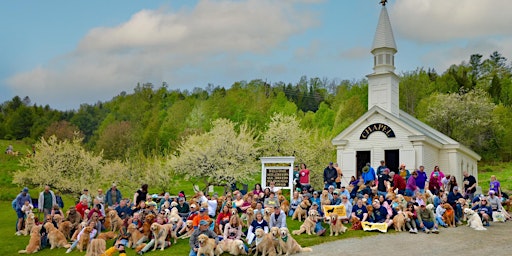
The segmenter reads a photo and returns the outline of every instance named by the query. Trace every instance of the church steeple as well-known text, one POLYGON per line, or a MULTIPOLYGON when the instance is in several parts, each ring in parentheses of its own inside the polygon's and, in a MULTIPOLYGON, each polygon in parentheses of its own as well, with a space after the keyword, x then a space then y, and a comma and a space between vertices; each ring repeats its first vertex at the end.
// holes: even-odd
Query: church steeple
POLYGON ((369 85, 368 102, 368 110, 374 106, 378 106, 391 113, 397 116, 399 115, 399 110, 398 87, 399 81, 398 77, 394 72, 395 68, 394 59, 397 49, 389 17, 385 4, 386 1, 381 1, 382 7, 371 51, 374 57, 373 73, 367 76, 369 85))

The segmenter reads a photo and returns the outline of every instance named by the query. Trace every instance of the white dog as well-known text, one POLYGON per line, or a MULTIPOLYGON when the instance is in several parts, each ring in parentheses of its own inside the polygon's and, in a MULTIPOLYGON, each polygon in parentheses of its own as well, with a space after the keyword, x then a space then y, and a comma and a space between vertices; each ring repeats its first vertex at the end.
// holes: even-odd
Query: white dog
POLYGON ((467 225, 468 226, 476 230, 488 230, 484 227, 480 217, 476 212, 469 208, 465 208, 467 209, 464 209, 464 212, 468 218, 467 225))

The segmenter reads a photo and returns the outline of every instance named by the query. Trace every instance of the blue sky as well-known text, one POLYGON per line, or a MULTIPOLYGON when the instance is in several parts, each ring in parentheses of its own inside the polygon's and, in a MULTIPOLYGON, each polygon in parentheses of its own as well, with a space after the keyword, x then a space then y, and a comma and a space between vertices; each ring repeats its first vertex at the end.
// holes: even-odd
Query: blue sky
MULTIPOLYGON (((296 83, 302 75, 339 80, 358 80, 372 72, 372 58, 370 50, 381 7, 377 0, 247 0, 99 1, 28 1, 6 1, 0 10, 0 103, 9 100, 16 95, 21 97, 28 96, 38 105, 47 105, 62 110, 79 108, 80 104, 109 100, 123 91, 131 93, 138 82, 151 82, 157 86, 167 81, 170 89, 183 89, 204 88, 208 83, 228 87, 235 81, 261 79, 274 83, 280 81, 296 83)), ((387 6, 398 47, 396 58, 397 73, 414 70, 418 67, 433 68, 441 72, 451 65, 467 61, 472 53, 480 53, 486 57, 496 49, 509 59, 512 51, 512 31, 509 27, 512 22, 512 1, 506 0, 390 0, 387 6)))

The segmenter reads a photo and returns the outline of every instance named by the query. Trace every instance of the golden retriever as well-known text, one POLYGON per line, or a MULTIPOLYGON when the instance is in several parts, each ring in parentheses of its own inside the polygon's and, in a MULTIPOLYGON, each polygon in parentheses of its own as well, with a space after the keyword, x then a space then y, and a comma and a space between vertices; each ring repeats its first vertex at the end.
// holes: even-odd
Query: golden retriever
POLYGON ((130 235, 128 243, 128 247, 130 248, 134 248, 131 246, 134 246, 144 235, 137 229, 136 225, 132 223, 133 224, 128 225, 128 226, 127 230, 130 235))
POLYGON ((393 223, 395 231, 399 232, 406 231, 405 226, 405 218, 406 218, 405 214, 401 211, 400 210, 393 218, 393 223))
POLYGON ((288 255, 301 252, 312 252, 312 249, 307 247, 301 247, 296 241, 289 233, 289 231, 286 227, 282 227, 281 229, 280 227, 280 233, 281 239, 279 239, 280 245, 285 255, 288 255))
POLYGON ((267 223, 270 223, 270 218, 271 214, 275 211, 272 208, 268 207, 264 209, 264 215, 263 217, 266 222, 267 220, 267 223))
POLYGON ((249 207, 246 211, 246 227, 249 227, 254 219, 255 219, 254 209, 251 207, 249 207))
POLYGON ((238 239, 232 240, 234 239, 224 239, 217 244, 215 251, 215 255, 219 256, 225 252, 227 252, 231 255, 247 255, 243 241, 238 239))
POLYGON ((309 235, 312 235, 314 232, 315 227, 317 220, 320 215, 319 214, 316 210, 310 210, 309 212, 309 216, 305 219, 303 224, 301 225, 299 230, 296 230, 292 231, 292 234, 295 235, 299 235, 305 232, 309 235))
POLYGON ((320 198, 321 206, 326 205, 330 205, 331 203, 331 199, 330 201, 328 194, 330 193, 326 190, 323 190, 321 193, 320 198))
POLYGON ((77 247, 80 252, 83 252, 83 250, 86 250, 90 240, 90 233, 91 233, 93 229, 91 226, 87 226, 87 227, 83 229, 82 235, 81 235, 79 240, 78 241, 77 247))
POLYGON ((259 254, 257 253, 260 252, 262 256, 269 255, 273 256, 278 254, 277 253, 274 246, 273 240, 270 234, 266 234, 263 229, 259 228, 255 230, 255 241, 256 245, 255 256, 259 254))
POLYGON ((60 231, 65 235, 66 239, 68 239, 69 240, 71 235, 71 231, 73 228, 73 223, 72 225, 71 221, 64 221, 58 224, 58 226, 59 231, 60 231))
POLYGON ((341 233, 342 234, 346 232, 347 230, 347 228, 343 225, 343 221, 340 220, 337 214, 336 215, 335 213, 330 215, 328 221, 329 219, 330 232, 330 236, 334 236, 333 235, 337 236, 341 233))
POLYGON ((77 239, 77 237, 81 230, 87 226, 87 222, 83 221, 77 226, 77 227, 71 238, 71 241, 76 241, 77 239))
POLYGON ((69 248, 70 246, 67 241, 64 235, 56 228, 55 227, 52 222, 48 222, 44 224, 44 227, 48 233, 47 237, 48 237, 51 247, 50 249, 65 247, 63 248, 69 248))
MULTIPOLYGON (((156 222, 151 224, 150 229, 153 235, 154 243, 153 251, 155 251, 160 244, 160 248, 162 252, 163 251, 165 247, 165 243, 167 235, 169 231, 168 228, 170 227, 166 225, 162 225, 156 222)), ((172 224, 171 227, 172 229, 172 224)))
POLYGON ((214 252, 216 244, 215 239, 210 238, 207 236, 203 234, 200 234, 197 239, 199 244, 199 249, 198 247, 197 255, 201 255, 214 256, 214 252))
POLYGON ((177 236, 177 230, 179 226, 177 223, 180 221, 174 217, 169 220, 169 223, 164 225, 168 231, 168 233, 173 240, 174 238, 174 242, 176 245, 178 237, 177 236))
POLYGON ((183 239, 190 238, 193 232, 194 232, 193 221, 191 220, 187 220, 185 226, 178 232, 181 234, 186 233, 179 238, 183 239))
POLYGON ((288 214, 288 213, 290 209, 290 204, 288 200, 282 195, 281 194, 278 198, 278 199, 280 203, 280 207, 283 211, 284 213, 288 214))
POLYGON ((156 217, 154 214, 149 214, 145 216, 144 222, 142 226, 142 232, 145 237, 149 238, 149 234, 151 233, 151 228, 150 230, 151 225, 154 221, 156 217))
POLYGON ((445 211, 442 216, 444 222, 451 227, 455 227, 456 226, 455 219, 455 213, 453 208, 449 203, 445 203, 441 206, 445 209, 445 211))
POLYGON ((31 230, 30 239, 28 244, 25 249, 26 250, 21 250, 17 252, 19 253, 28 253, 26 254, 32 253, 36 253, 40 248, 41 237, 40 232, 42 225, 34 225, 31 230))
POLYGON ((109 229, 114 232, 115 232, 121 229, 121 228, 123 224, 123 220, 118 216, 117 211, 113 210, 108 213, 110 225, 108 226, 107 227, 105 223, 105 227, 111 228, 109 229))
POLYGON ((107 231, 109 232, 100 233, 97 238, 100 239, 102 239, 106 241, 112 239, 116 238, 117 234, 116 233, 112 231, 107 231))
POLYGON ((269 234, 272 239, 274 247, 275 248, 278 255, 280 255, 282 254, 282 250, 279 243, 280 231, 278 227, 272 227, 269 231, 268 236, 269 234))
POLYGON ((293 217, 292 215, 292 220, 299 219, 297 220, 302 221, 302 217, 306 218, 307 214, 307 208, 311 206, 311 204, 309 200, 303 200, 299 205, 294 212, 293 217))
POLYGON ((25 221, 25 226, 24 230, 21 231, 21 235, 22 233, 25 237, 26 236, 30 234, 33 227, 34 225, 35 227, 35 217, 34 213, 30 212, 27 216, 26 220, 25 221))

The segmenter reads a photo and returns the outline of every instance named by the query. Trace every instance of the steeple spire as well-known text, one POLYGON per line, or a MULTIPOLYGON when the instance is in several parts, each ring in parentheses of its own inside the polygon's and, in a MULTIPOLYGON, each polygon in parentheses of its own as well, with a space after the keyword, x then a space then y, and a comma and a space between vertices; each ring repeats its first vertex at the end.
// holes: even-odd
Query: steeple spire
POLYGON ((368 96, 368 110, 374 106, 378 106, 398 117, 399 115, 399 94, 398 90, 399 78, 394 72, 395 68, 394 59, 397 49, 389 17, 386 6, 385 7, 387 1, 381 0, 382 6, 377 26, 371 51, 374 57, 374 64, 373 68, 374 72, 368 76, 369 91, 368 96))

